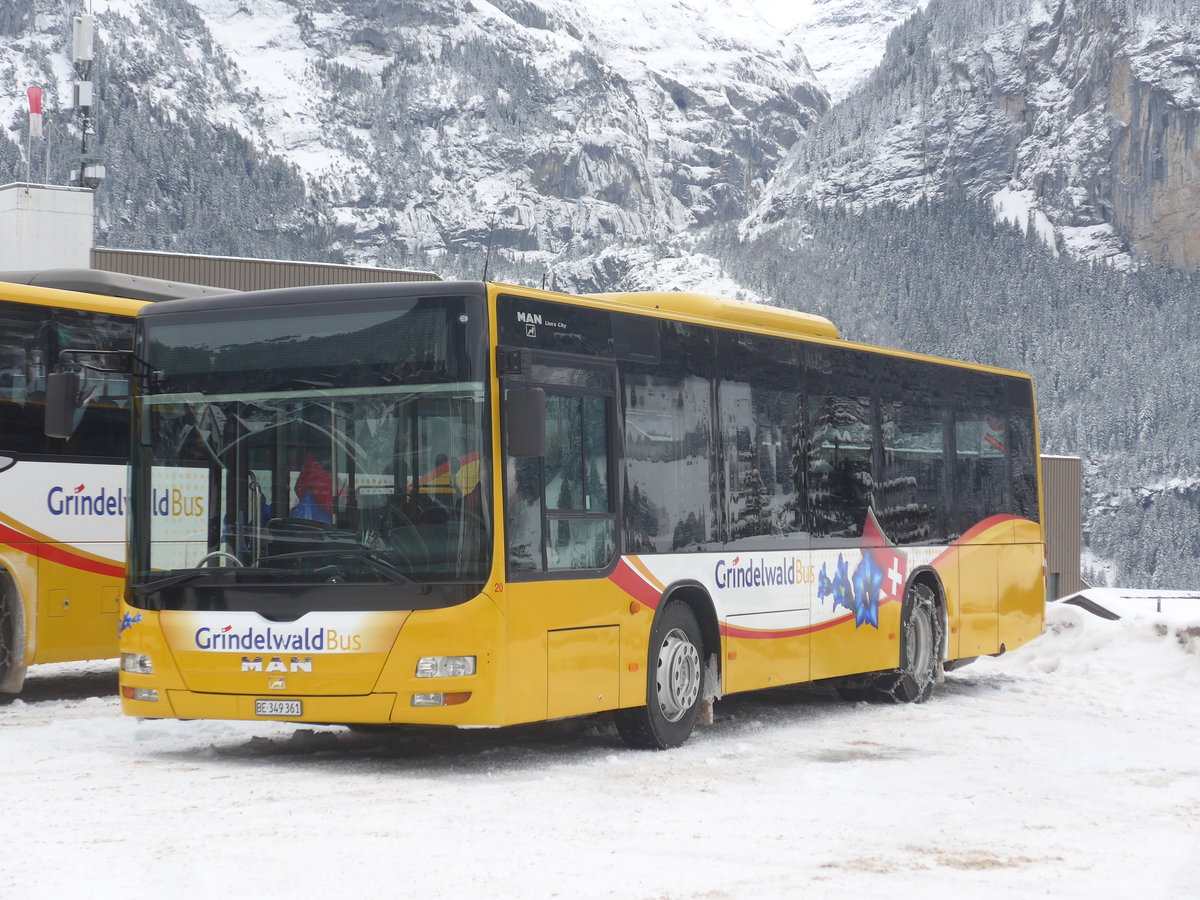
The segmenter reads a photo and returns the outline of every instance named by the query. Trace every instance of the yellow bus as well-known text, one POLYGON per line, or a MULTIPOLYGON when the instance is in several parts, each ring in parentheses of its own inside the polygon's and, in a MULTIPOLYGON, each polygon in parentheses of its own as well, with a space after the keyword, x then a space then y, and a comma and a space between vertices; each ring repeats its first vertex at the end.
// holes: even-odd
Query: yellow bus
POLYGON ((204 289, 87 270, 51 270, 43 272, 0 273, 0 697, 19 693, 30 664, 116 657, 119 611, 125 576, 125 520, 130 398, 128 374, 104 371, 110 354, 130 350, 135 314, 152 299, 200 294, 204 289), (78 401, 69 438, 49 438, 44 431, 46 376, 67 362, 80 371, 78 401), (45 285, 68 285, 70 290, 45 285))
POLYGON ((146 307, 139 316, 135 342, 135 444, 132 458, 130 576, 122 613, 120 682, 124 713, 141 717, 494 726, 611 712, 626 743, 651 749, 678 746, 721 694, 827 679, 848 692, 908 702, 924 701, 948 668, 1022 645, 1042 632, 1045 587, 1036 419, 1032 382, 1025 374, 848 342, 822 317, 678 292, 573 296, 494 283, 443 282, 289 289, 146 307))

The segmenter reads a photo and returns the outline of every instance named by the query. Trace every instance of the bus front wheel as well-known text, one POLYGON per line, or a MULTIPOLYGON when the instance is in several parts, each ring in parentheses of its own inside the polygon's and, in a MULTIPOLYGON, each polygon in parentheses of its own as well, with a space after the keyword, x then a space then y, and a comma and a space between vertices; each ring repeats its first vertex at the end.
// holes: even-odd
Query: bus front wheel
POLYGON ((628 746, 641 749, 668 749, 682 745, 693 732, 701 706, 704 675, 703 642, 699 625, 691 609, 681 602, 671 602, 663 610, 652 627, 648 661, 646 705, 616 711, 615 720, 619 734, 628 746))

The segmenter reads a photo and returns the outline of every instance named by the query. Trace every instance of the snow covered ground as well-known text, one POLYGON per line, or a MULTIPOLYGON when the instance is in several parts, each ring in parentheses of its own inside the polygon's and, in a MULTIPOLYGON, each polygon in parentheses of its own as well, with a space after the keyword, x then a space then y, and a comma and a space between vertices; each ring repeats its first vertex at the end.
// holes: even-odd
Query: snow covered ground
POLYGON ((113 663, 35 669, 24 698, 0 708, 0 896, 199 897, 587 897, 654 898, 933 896, 1182 897, 1200 894, 1200 608, 1107 621, 1070 605, 1054 604, 1046 634, 1024 649, 953 672, 930 704, 912 707, 844 703, 814 690, 785 689, 722 700, 714 724, 676 752, 625 751, 609 725, 592 719, 504 730, 440 731, 406 729, 387 735, 266 723, 140 722, 119 716, 113 663))

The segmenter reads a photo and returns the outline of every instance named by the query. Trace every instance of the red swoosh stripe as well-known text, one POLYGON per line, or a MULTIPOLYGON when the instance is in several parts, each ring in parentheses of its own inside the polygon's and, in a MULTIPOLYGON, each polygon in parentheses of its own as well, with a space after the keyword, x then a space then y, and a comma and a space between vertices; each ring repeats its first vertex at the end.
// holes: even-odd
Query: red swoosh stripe
POLYGON ((124 580, 126 573, 125 567, 103 562, 80 555, 69 550, 60 545, 39 541, 4 525, 0 525, 0 542, 11 545, 17 550, 38 558, 82 571, 124 580))
MULTIPOLYGON (((661 590, 649 582, 624 556, 608 579, 614 584, 637 601, 652 609, 657 609, 661 599, 661 590)), ((754 640, 766 640, 793 637, 821 632, 855 620, 854 614, 847 614, 838 618, 806 627, 778 630, 754 629, 719 622, 720 632, 723 636, 754 640)), ((938 555, 931 564, 935 568, 991 528, 1021 518, 1013 515, 997 515, 979 522, 938 555)), ((900 598, 881 598, 880 606, 890 603, 901 602, 900 598)))
MULTIPOLYGON (((719 624, 720 632, 724 635, 731 637, 760 640, 784 638, 816 633, 855 621, 855 614, 849 613, 838 618, 800 628, 775 630, 759 629, 752 629, 741 626, 732 626, 723 622, 719 624)), ((890 598, 883 598, 878 605, 882 606, 900 601, 890 598)))
POLYGON ((627 558, 623 556, 613 572, 608 579, 622 590, 640 603, 652 609, 657 609, 661 598, 661 593, 658 588, 646 581, 642 574, 637 571, 627 558))
POLYGON ((773 639, 779 639, 806 635, 843 622, 852 620, 854 616, 846 616, 840 619, 814 626, 806 626, 801 628, 776 630, 754 629, 729 625, 723 622, 719 624, 719 629, 722 634, 728 637, 756 640, 773 639))
MULTIPOLYGON (((609 578, 612 583, 632 598, 652 609, 657 609, 661 600, 661 590, 656 586, 648 582, 642 574, 632 565, 628 559, 623 557, 609 578)), ((770 640, 804 635, 835 627, 846 622, 851 622, 855 619, 851 613, 840 618, 814 625, 800 628, 775 630, 755 629, 730 625, 725 622, 718 622, 720 633, 725 636, 756 640, 770 640)))

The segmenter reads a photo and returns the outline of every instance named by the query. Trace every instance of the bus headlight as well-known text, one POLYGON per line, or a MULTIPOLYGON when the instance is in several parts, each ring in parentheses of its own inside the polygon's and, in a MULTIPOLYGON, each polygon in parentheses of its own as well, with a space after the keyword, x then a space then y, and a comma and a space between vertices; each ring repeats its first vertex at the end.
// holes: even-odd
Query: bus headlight
POLYGON ((123 671, 136 674, 153 674, 152 658, 146 654, 122 653, 121 658, 120 669, 123 671))
POLYGON ((416 670, 416 677, 423 678, 474 676, 476 672, 476 656, 448 656, 446 657, 424 657, 419 659, 416 670))

